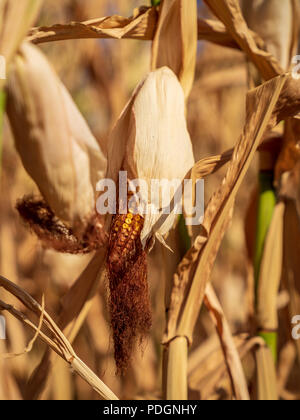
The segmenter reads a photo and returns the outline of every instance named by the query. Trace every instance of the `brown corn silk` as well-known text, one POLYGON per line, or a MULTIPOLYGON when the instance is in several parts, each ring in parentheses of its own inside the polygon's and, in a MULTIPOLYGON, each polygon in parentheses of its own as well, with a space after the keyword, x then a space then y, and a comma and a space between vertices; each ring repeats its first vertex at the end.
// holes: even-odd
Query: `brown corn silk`
POLYGON ((107 266, 110 294, 111 325, 113 334, 115 359, 117 367, 117 372, 121 374, 125 373, 130 363, 131 355, 137 341, 145 336, 151 327, 151 309, 147 278, 147 265, 146 252, 143 248, 140 237, 144 222, 143 216, 134 213, 130 207, 127 214, 117 214, 112 218, 108 249, 107 266))

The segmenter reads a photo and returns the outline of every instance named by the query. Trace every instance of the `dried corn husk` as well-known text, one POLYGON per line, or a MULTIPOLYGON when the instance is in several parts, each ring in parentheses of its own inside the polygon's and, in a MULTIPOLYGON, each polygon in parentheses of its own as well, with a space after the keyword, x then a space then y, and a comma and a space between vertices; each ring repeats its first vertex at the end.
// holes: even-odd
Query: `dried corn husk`
POLYGON ((26 170, 36 183, 45 199, 57 217, 78 231, 82 230, 95 211, 95 199, 96 183, 104 174, 106 162, 100 147, 66 89, 56 75, 46 59, 38 49, 28 44, 24 44, 12 67, 12 72, 8 85, 8 99, 7 110, 17 149, 26 170))
MULTIPOLYGON (((146 181, 149 192, 152 179, 160 180, 165 179, 169 180, 178 179, 182 180, 194 164, 194 160, 191 141, 187 129, 185 117, 185 104, 183 91, 178 80, 172 71, 167 66, 150 73, 146 78, 137 88, 114 128, 109 141, 107 178, 117 181, 120 169, 127 171, 128 180, 139 179, 146 181)), ((150 213, 145 215, 144 227, 141 236, 143 245, 152 233, 163 242, 163 237, 173 226, 176 216, 174 212, 164 218, 161 209, 158 214, 150 213)), ((142 198, 148 201, 146 196, 142 193, 142 198)), ((160 197, 159 204, 163 204, 160 197)))

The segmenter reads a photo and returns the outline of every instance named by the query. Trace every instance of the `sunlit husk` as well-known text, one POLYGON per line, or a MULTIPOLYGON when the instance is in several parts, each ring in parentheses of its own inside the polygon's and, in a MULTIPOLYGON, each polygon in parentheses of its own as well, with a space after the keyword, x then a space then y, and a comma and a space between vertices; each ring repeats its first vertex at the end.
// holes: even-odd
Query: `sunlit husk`
POLYGON ((56 75, 46 59, 38 49, 28 44, 24 44, 14 63, 8 86, 8 103, 7 110, 17 149, 26 170, 36 183, 45 199, 55 214, 62 220, 78 231, 84 227, 95 211, 95 193, 97 181, 102 178, 106 167, 106 161, 98 144, 66 89, 56 75))
MULTIPOLYGON (((149 192, 152 179, 160 180, 164 179, 171 180, 177 179, 182 180, 194 163, 191 140, 186 126, 184 96, 183 91, 178 80, 172 71, 166 67, 164 67, 148 74, 146 78, 137 88, 110 135, 108 158, 108 172, 107 177, 117 180, 120 169, 127 171, 128 180, 139 179, 146 181, 149 192)), ((172 227, 176 218, 174 212, 162 219, 162 212, 160 208, 158 214, 151 213, 145 215, 145 222, 141 237, 143 245, 153 232, 159 240, 163 241, 163 237, 172 227)), ((142 191, 142 196, 148 203, 150 210, 150 192, 148 197, 144 196, 142 191)), ((156 197, 160 205, 166 204, 160 198, 156 197)))

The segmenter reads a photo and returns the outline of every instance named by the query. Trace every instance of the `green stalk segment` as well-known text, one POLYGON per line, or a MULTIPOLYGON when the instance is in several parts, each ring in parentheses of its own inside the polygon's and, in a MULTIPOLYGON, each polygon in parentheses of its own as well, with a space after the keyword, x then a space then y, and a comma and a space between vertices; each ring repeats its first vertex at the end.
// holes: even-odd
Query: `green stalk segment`
POLYGON ((258 213, 257 217, 256 238, 255 250, 254 263, 254 272, 255 284, 256 296, 257 298, 257 294, 259 279, 260 267, 263 254, 265 240, 272 218, 274 210, 276 203, 276 197, 275 192, 273 186, 273 171, 261 171, 259 175, 259 192, 258 213))
POLYGON ((267 345, 270 349, 275 363, 277 362, 277 352, 278 336, 277 332, 271 332, 265 331, 267 332, 261 331, 258 335, 263 338, 267 345))
MULTIPOLYGON (((260 268, 263 254, 265 241, 271 222, 276 202, 276 197, 273 185, 274 178, 272 169, 267 171, 261 171, 259 175, 259 196, 257 220, 255 252, 254 259, 254 271, 255 285, 256 307, 258 303, 258 292, 260 268)), ((277 333, 265 331, 258 333, 265 341, 271 351, 275 361, 277 357, 277 333)))
POLYGON ((161 2, 161 0, 151 0, 152 7, 153 6, 158 6, 161 2))

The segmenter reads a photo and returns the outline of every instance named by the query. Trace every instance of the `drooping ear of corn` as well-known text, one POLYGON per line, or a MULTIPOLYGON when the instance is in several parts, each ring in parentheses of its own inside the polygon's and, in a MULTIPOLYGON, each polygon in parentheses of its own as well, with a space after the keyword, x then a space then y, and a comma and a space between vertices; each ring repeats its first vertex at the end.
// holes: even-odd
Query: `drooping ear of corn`
POLYGON ((114 336, 115 354, 118 369, 123 372, 129 364, 134 345, 138 338, 146 334, 151 325, 151 312, 149 303, 145 247, 149 248, 149 240, 154 236, 164 243, 164 237, 172 227, 177 217, 173 209, 170 215, 163 214, 163 206, 170 204, 165 199, 167 185, 154 193, 151 188, 151 181, 176 180, 180 183, 194 162, 192 147, 185 120, 185 104, 183 91, 174 73, 165 66, 149 74, 137 88, 113 130, 109 141, 107 178, 119 181, 119 171, 126 171, 129 183, 137 178, 146 184, 140 191, 142 201, 146 202, 147 214, 132 214, 129 204, 128 214, 114 216, 110 228, 110 235, 107 264, 110 289, 111 322, 114 336), (151 203, 158 203, 154 211, 151 203))
POLYGON ((7 110, 15 141, 16 146, 25 168, 37 185, 47 203, 56 216, 79 234, 83 232, 95 213, 95 199, 96 183, 103 177, 106 167, 106 161, 100 147, 66 89, 60 81, 44 56, 37 48, 24 43, 20 52, 14 61, 7 89, 8 93, 7 110))

